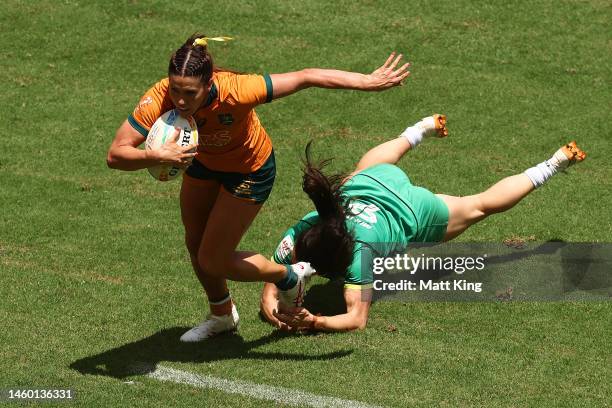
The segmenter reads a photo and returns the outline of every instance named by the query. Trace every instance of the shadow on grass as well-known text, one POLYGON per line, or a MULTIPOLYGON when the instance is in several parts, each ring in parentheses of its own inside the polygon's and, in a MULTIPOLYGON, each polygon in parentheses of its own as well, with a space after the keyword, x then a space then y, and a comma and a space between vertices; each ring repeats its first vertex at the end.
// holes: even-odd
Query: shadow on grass
POLYGON ((69 367, 83 374, 102 375, 122 379, 129 376, 146 374, 154 371, 159 363, 163 361, 201 363, 229 359, 293 360, 298 361, 310 360, 317 361, 341 358, 351 354, 353 350, 345 350, 322 354, 314 355, 286 352, 261 352, 254 350, 260 346, 278 341, 292 335, 277 331, 256 340, 245 342, 241 336, 235 333, 229 333, 198 343, 183 343, 179 341, 180 336, 190 328, 184 327, 176 327, 162 330, 146 338, 114 348, 104 352, 77 360, 69 367))

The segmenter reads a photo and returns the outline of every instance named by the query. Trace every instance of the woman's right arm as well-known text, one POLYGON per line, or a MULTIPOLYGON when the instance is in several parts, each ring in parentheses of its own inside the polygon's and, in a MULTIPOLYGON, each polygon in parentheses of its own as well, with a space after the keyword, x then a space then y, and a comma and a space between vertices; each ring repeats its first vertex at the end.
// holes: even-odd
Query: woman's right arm
MULTIPOLYGON (((356 289, 344 289, 344 297, 346 304, 347 312, 345 313, 332 316, 324 316, 314 315, 304 307, 293 308, 289 310, 279 311, 271 308, 273 319, 268 318, 270 307, 262 312, 269 322, 278 327, 278 323, 286 325, 286 329, 291 330, 301 330, 306 329, 335 332, 342 332, 366 328, 372 295, 372 289, 354 290, 356 289)), ((264 294, 262 294, 262 307, 264 304, 264 294)))
POLYGON ((137 148, 146 140, 143 136, 131 126, 127 119, 119 128, 107 154, 107 164, 110 168, 128 171, 138 170, 162 164, 176 165, 182 167, 188 166, 195 154, 188 152, 195 150, 193 145, 182 147, 176 144, 180 132, 177 128, 173 134, 160 149, 152 150, 145 150, 137 148))

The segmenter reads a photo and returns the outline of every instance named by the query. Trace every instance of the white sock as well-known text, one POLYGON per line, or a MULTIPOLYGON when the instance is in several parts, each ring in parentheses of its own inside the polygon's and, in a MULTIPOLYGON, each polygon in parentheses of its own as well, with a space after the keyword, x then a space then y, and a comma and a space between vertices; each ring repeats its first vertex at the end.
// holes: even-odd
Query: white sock
POLYGON ((209 300, 209 304, 212 305, 220 305, 224 304, 229 301, 231 300, 231 296, 229 293, 226 297, 219 301, 213 302, 209 300))
POLYGON ((561 149, 559 149, 551 158, 541 163, 534 167, 527 169, 524 173, 529 177, 535 188, 537 188, 544 184, 546 181, 560 170, 567 168, 570 162, 561 149))
POLYGON ((435 129, 435 125, 433 116, 430 116, 405 129, 401 136, 405 137, 409 142, 411 144, 412 148, 416 148, 422 141, 428 129, 435 129))

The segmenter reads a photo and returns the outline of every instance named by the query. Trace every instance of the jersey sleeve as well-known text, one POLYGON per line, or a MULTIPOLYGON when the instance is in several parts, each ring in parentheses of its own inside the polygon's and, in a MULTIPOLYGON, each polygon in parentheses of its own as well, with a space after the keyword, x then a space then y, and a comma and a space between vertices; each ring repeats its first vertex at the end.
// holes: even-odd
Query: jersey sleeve
POLYGON ((318 216, 315 211, 304 217, 297 223, 285 232, 272 257, 273 261, 278 264, 292 264, 292 256, 295 245, 295 241, 297 237, 317 222, 318 216))
POLYGON ((231 103, 239 105, 255 106, 261 104, 269 102, 272 100, 273 92, 272 82, 269 75, 240 74, 233 77, 228 90, 227 100, 231 103))
POLYGON ((168 80, 165 79, 158 82, 145 93, 142 97, 132 113, 128 118, 128 121, 132 127, 145 137, 147 137, 149 130, 158 118, 167 111, 174 108, 168 93, 168 80))
POLYGON ((354 249, 353 261, 348 270, 345 278, 344 287, 351 289, 361 289, 370 287, 373 281, 372 267, 373 253, 372 249, 368 246, 361 243, 357 242, 354 249))

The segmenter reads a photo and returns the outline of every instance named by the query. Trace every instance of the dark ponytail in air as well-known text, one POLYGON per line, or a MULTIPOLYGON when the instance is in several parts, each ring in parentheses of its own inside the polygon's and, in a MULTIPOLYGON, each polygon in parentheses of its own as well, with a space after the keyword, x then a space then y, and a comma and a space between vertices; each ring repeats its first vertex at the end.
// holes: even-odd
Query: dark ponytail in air
POLYGON ((303 190, 313 202, 319 215, 319 222, 297 237, 295 245, 295 254, 297 261, 305 261, 310 263, 320 275, 332 278, 345 275, 353 260, 354 238, 346 225, 346 215, 349 211, 347 198, 343 194, 341 189, 345 176, 340 174, 327 176, 322 172, 323 168, 329 164, 331 160, 324 160, 317 165, 313 164, 311 154, 311 142, 309 142, 305 151, 306 155, 303 172, 303 190))

